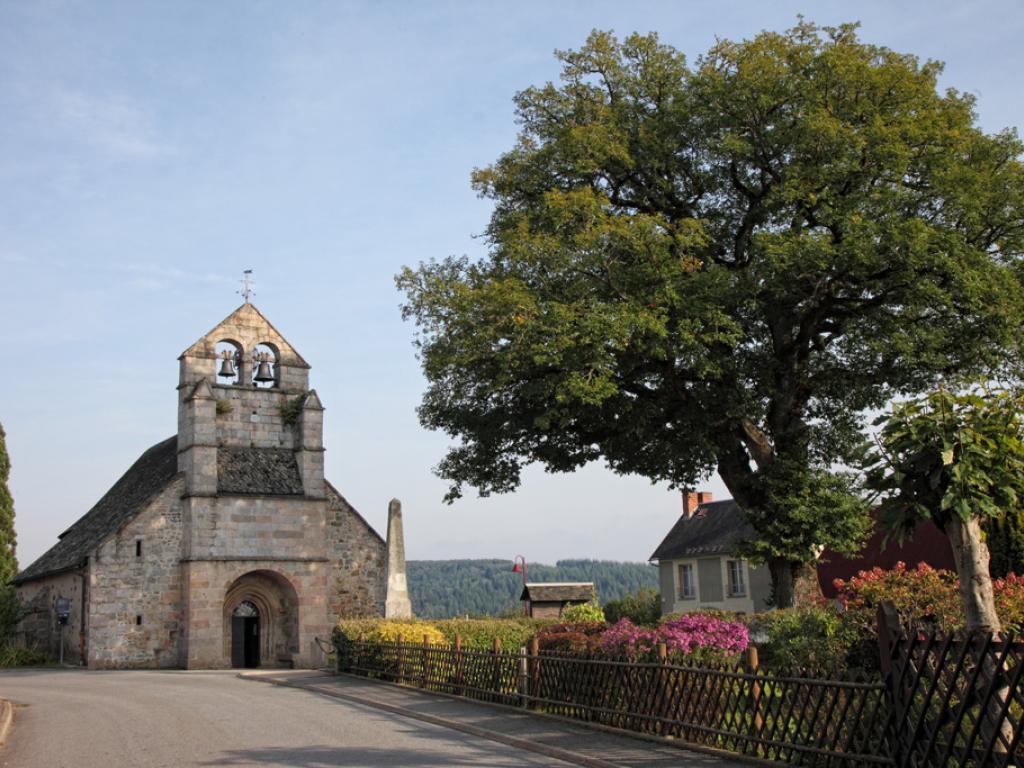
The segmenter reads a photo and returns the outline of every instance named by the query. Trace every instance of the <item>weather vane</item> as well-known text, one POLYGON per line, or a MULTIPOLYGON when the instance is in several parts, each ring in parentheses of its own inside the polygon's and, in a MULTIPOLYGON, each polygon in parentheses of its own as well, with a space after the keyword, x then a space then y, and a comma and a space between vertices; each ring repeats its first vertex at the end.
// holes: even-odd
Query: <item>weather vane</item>
POLYGON ((242 290, 236 292, 243 296, 245 303, 250 303, 251 296, 255 293, 253 289, 253 282, 251 276, 253 271, 252 269, 244 270, 244 277, 240 282, 242 286, 242 290))

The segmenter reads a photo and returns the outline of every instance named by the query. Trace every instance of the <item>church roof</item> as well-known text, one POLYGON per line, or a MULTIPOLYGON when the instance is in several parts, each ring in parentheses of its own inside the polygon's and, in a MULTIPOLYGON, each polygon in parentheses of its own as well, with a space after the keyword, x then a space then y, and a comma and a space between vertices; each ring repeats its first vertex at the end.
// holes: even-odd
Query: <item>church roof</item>
POLYGON ((48 550, 14 579, 15 584, 21 583, 78 567, 97 546, 127 523, 164 489, 177 474, 177 437, 173 436, 148 449, 86 514, 60 535, 58 543, 48 550))
POLYGON ((269 495, 304 495, 304 487, 293 449, 284 448, 258 448, 221 446, 217 451, 218 479, 217 488, 219 493, 269 495))

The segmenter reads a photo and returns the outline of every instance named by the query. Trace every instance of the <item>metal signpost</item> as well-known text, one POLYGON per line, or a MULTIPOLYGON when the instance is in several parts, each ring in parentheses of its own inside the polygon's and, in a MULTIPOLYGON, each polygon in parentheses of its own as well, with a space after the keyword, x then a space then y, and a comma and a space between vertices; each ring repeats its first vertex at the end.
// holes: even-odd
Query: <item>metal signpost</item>
POLYGON ((68 622, 71 611, 71 600, 68 598, 58 598, 56 601, 56 610, 58 622, 61 628, 60 647, 60 664, 63 665, 64 649, 64 629, 68 622))

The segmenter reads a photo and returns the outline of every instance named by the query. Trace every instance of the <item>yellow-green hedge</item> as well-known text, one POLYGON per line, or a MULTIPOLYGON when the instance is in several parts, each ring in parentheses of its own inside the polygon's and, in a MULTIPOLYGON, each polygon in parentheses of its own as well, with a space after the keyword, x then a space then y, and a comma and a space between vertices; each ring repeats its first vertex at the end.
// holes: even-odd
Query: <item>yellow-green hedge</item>
POLYGON ((394 642, 400 634, 405 642, 422 643, 424 635, 428 635, 432 644, 440 643, 453 644, 457 635, 461 636, 463 649, 491 650, 495 638, 499 638, 503 649, 515 649, 527 644, 529 640, 540 628, 553 624, 553 620, 531 619, 525 617, 513 619, 461 619, 427 620, 342 619, 334 632, 350 640, 357 640, 361 633, 368 641, 394 642))

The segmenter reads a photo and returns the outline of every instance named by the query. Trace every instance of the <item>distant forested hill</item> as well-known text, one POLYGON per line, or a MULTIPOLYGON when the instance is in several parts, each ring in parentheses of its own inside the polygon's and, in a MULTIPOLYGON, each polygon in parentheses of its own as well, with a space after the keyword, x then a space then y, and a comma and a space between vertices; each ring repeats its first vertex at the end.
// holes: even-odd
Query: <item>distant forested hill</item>
MULTIPOLYGON (((441 618, 465 615, 495 615, 519 605, 518 599, 522 588, 521 575, 512 571, 513 561, 493 559, 471 560, 407 561, 409 587, 414 613, 420 617, 441 618)), ((658 589, 657 567, 648 564, 589 560, 561 560, 555 566, 528 563, 529 582, 594 581, 602 604, 644 587, 658 589)))

